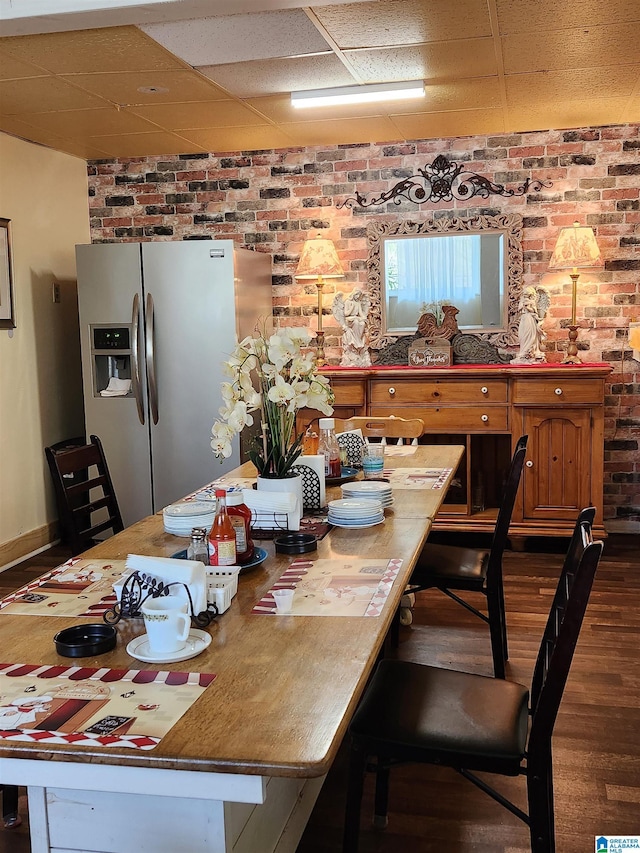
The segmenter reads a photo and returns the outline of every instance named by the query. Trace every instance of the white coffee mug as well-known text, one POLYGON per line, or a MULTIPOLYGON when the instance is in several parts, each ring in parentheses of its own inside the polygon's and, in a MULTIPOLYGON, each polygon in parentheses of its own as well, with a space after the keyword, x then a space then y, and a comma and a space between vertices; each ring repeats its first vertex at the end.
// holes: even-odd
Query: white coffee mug
POLYGON ((174 595, 155 598, 147 598, 141 606, 141 611, 144 619, 150 650, 155 653, 171 653, 179 651, 185 647, 191 624, 191 619, 188 613, 188 603, 181 597, 174 595))

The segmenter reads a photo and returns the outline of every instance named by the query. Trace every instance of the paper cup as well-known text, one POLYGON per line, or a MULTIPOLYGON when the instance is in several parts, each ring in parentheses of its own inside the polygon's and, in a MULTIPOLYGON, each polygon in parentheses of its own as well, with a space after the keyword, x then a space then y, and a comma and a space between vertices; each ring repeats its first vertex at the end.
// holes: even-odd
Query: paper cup
POLYGON ((277 613, 287 613, 291 612, 295 589, 276 589, 271 591, 276 605, 276 609, 277 613))

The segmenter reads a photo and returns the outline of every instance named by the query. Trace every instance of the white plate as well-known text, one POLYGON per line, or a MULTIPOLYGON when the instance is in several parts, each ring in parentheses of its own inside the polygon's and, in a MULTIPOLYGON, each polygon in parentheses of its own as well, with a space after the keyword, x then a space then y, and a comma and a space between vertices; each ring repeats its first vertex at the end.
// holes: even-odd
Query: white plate
POLYGON ((138 660, 149 663, 172 663, 187 660, 198 655, 211 644, 211 634, 199 629, 191 629, 184 648, 172 653, 155 653, 150 649, 146 633, 130 641, 126 648, 127 653, 138 660))
POLYGON ((379 500, 370 499, 358 499, 348 498, 346 499, 341 499, 333 500, 328 503, 329 508, 345 511, 350 511, 355 509, 368 511, 378 509, 379 500))
POLYGON ((384 518, 375 522, 371 522, 364 524, 350 524, 334 521, 329 522, 334 526, 345 529, 362 529, 369 528, 375 526, 384 522, 384 518))
POLYGON ((207 501, 190 501, 173 504, 168 506, 163 509, 163 515, 173 518, 180 519, 197 516, 211 514, 212 510, 211 502, 207 501))
POLYGON ((352 483, 344 484, 341 488, 343 493, 347 493, 351 495, 359 495, 366 493, 382 493, 391 492, 392 488, 389 484, 375 481, 361 481, 352 483))

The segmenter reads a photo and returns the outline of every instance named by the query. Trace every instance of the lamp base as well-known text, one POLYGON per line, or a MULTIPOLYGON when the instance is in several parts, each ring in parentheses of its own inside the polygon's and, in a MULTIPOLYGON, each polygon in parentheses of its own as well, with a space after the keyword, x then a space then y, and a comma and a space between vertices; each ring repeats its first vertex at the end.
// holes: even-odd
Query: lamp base
POLYGON ((564 364, 578 364, 582 363, 581 359, 578 356, 577 344, 576 343, 578 335, 578 327, 574 325, 568 327, 569 331, 569 342, 566 355, 562 362, 564 364))
POLYGON ((324 330, 318 330, 316 334, 316 355, 315 362, 317 367, 323 366, 326 362, 325 363, 324 340, 324 330))

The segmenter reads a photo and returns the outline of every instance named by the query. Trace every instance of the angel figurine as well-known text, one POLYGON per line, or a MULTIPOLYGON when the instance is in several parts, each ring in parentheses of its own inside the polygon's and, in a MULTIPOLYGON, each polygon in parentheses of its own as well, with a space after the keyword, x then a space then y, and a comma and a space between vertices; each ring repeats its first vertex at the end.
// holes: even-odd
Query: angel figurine
POLYGON ((528 363, 545 362, 545 357, 540 345, 547 336, 542 329, 542 324, 550 304, 550 298, 548 292, 542 287, 530 285, 524 287, 520 298, 519 307, 521 314, 518 331, 519 351, 512 363, 528 363))
POLYGON ((371 300, 367 292, 355 288, 346 299, 343 293, 338 293, 334 299, 332 309, 333 316, 343 328, 343 335, 342 340, 343 352, 341 366, 369 367, 371 363, 366 340, 366 322, 371 300))

